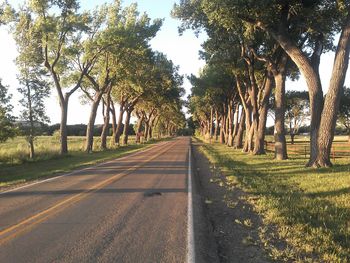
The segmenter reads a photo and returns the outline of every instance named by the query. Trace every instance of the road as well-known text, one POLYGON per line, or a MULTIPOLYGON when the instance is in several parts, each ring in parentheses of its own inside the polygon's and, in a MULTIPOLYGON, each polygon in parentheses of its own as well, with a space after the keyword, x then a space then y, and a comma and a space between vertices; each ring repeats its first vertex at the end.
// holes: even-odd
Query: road
POLYGON ((0 262, 12 263, 31 262, 150 262, 187 262, 188 248, 188 171, 190 139, 185 137, 162 143, 144 151, 70 174, 0 194, 0 262))

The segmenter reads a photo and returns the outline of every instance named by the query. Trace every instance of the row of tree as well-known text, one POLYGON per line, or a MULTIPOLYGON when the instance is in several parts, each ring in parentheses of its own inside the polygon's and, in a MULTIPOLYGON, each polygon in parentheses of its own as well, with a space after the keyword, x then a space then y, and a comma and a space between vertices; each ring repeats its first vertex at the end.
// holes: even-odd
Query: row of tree
POLYGON ((92 11, 80 12, 79 1, 32 0, 27 2, 17 10, 11 9, 8 5, 2 7, 3 14, 7 9, 12 15, 12 19, 7 19, 11 25, 11 31, 17 44, 19 55, 16 60, 19 71, 18 77, 20 84, 19 92, 23 95, 21 102, 23 110, 21 118, 29 122, 31 128, 28 136, 32 157, 34 153, 35 123, 47 122, 43 100, 49 95, 50 86, 55 88, 61 110, 60 134, 61 154, 68 153, 67 134, 67 123, 69 99, 78 89, 84 93, 83 100, 92 105, 86 133, 86 151, 90 152, 93 148, 94 125, 98 109, 102 105, 104 123, 101 135, 101 149, 107 148, 107 136, 109 132, 110 122, 112 122, 113 143, 118 145, 123 134, 123 144, 127 144, 130 119, 133 115, 138 118, 138 138, 143 133, 147 139, 153 136, 152 130, 157 129, 159 133, 170 134, 185 123, 181 98, 184 92, 181 86, 183 79, 178 72, 178 68, 163 54, 152 50, 148 42, 155 37, 162 24, 162 20, 152 20, 145 14, 139 14, 136 3, 124 8, 119 0, 98 7, 92 11), (119 104, 119 116, 116 108, 119 104))
POLYGON ((208 62, 199 78, 191 77, 193 88, 190 100, 191 110, 204 130, 212 133, 214 120, 216 120, 216 128, 220 127, 220 139, 231 146, 243 147, 244 151, 263 155, 266 122, 270 97, 274 94, 275 130, 275 158, 280 159, 287 159, 287 151, 285 133, 285 85, 287 77, 294 79, 301 73, 306 81, 308 89, 308 98, 310 110, 310 157, 307 166, 320 167, 331 166, 330 155, 341 94, 348 66, 350 43, 350 1, 335 1, 319 0, 315 1, 281 0, 255 1, 251 0, 183 0, 173 9, 173 15, 182 20, 182 30, 189 28, 205 31, 209 38, 203 45, 204 50, 201 55, 208 62), (321 55, 325 52, 335 50, 335 58, 327 93, 324 97, 321 83, 319 69, 321 55), (334 44, 334 36, 339 36, 338 44, 334 44), (242 145, 243 129, 245 130, 245 141, 242 145))

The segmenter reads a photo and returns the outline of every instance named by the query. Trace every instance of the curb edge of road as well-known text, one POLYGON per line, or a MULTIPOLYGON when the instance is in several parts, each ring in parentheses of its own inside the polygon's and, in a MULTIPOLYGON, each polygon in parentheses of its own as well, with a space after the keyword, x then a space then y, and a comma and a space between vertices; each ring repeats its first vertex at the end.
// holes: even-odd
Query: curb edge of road
POLYGON ((188 219, 187 236, 187 263, 195 263, 195 248, 194 229, 194 220, 193 213, 192 182, 193 173, 192 162, 192 157, 191 153, 192 149, 191 144, 191 139, 190 142, 188 153, 188 205, 187 214, 188 216, 187 221, 188 219))

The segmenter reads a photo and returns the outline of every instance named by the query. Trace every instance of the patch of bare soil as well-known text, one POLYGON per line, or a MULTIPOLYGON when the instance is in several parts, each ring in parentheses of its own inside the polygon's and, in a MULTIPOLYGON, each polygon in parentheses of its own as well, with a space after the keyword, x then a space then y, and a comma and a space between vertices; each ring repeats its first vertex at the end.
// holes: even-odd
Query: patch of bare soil
POLYGON ((220 173, 214 171, 206 157, 198 151, 199 143, 194 143, 192 149, 193 149, 194 171, 194 178, 198 194, 200 195, 203 203, 203 213, 209 222, 209 228, 212 232, 210 236, 215 240, 217 253, 219 262, 242 263, 259 263, 272 262, 268 258, 258 234, 258 229, 263 226, 262 220, 249 203, 245 201, 246 193, 238 188, 230 189, 221 186, 224 180, 224 176, 220 173))

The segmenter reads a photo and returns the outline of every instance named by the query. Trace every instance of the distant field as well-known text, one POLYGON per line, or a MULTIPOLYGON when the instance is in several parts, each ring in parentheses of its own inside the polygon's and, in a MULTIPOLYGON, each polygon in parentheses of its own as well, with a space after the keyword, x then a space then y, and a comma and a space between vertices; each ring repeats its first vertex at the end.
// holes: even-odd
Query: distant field
POLYGON ((33 161, 28 159, 29 152, 28 147, 23 137, 18 137, 5 143, 0 144, 0 188, 9 186, 14 184, 23 183, 43 177, 51 176, 55 174, 67 172, 75 169, 116 158, 129 153, 142 149, 159 140, 155 140, 145 144, 135 144, 135 136, 129 137, 129 146, 116 147, 105 151, 99 150, 99 138, 95 138, 94 149, 94 153, 87 153, 83 151, 85 137, 69 137, 68 144, 69 150, 69 154, 64 156, 59 156, 59 143, 58 139, 50 136, 42 136, 37 138, 35 145, 37 156, 33 161))
MULTIPOLYGON (((213 178, 213 182, 218 184, 234 194, 235 186, 244 189, 248 194, 247 199, 262 216, 265 226, 258 229, 261 241, 272 258, 279 262, 349 262, 350 256, 350 158, 346 157, 337 159, 334 167, 317 169, 311 168, 305 168, 306 160, 302 154, 292 156, 289 160, 279 161, 273 160, 273 152, 268 152, 267 155, 253 156, 218 143, 202 144, 201 149, 213 164, 213 170, 218 169, 226 176, 223 181, 213 178)), ((228 206, 232 204, 229 193, 225 201, 228 206)), ((344 138, 336 137, 337 143, 344 138)), ((233 225, 236 219, 232 218, 233 225)))
MULTIPOLYGON (((24 137, 18 136, 17 138, 11 139, 4 143, 0 143, 0 164, 15 164, 24 162, 28 161, 29 151, 28 145, 24 137)), ((58 137, 50 136, 40 136, 36 138, 35 145, 36 159, 49 159, 59 154, 60 145, 58 137)), ((74 152, 83 151, 85 143, 85 136, 69 136, 68 139, 68 147, 70 151, 74 152)), ((100 151, 100 137, 94 137, 94 151, 100 151)), ((131 145, 135 143, 135 136, 129 136, 129 144, 131 145)), ((108 137, 108 144, 111 140, 111 137, 108 137)), ((110 143, 109 148, 115 148, 110 143)))

